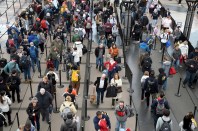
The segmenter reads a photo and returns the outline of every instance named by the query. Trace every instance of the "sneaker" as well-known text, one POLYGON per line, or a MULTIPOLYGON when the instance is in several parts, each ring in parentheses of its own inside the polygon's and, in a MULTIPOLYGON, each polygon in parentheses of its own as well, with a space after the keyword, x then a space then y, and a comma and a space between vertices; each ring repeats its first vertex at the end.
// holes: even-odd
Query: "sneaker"
POLYGON ((194 87, 193 86, 189 86, 189 88, 194 89, 194 87))
POLYGON ((181 85, 183 86, 181 87, 186 88, 184 84, 181 85))
POLYGON ((161 51, 163 50, 159 50, 159 53, 163 52, 161 51))

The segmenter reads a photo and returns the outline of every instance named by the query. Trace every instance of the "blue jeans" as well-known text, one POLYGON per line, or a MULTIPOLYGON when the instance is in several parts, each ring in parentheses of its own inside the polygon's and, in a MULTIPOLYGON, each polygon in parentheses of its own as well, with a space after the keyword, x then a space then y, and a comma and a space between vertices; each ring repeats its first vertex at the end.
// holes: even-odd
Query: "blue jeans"
POLYGON ((30 79, 31 79, 30 68, 29 66, 27 69, 23 69, 24 75, 25 80, 30 79))
POLYGON ((126 120, 125 122, 121 122, 117 120, 116 125, 115 131, 119 131, 120 129, 120 127, 125 129, 126 127, 126 120))
POLYGON ((40 67, 38 58, 31 58, 31 65, 34 73, 35 71, 34 63, 35 64, 36 63, 38 70, 39 71, 40 71, 40 67))
POLYGON ((100 66, 104 65, 103 64, 103 57, 97 57, 96 60, 96 64, 100 66))
POLYGON ((113 77, 114 73, 115 73, 113 69, 112 71, 108 71, 108 75, 109 81, 110 82, 113 77))
POLYGON ((186 71, 186 76, 184 81, 183 82, 184 86, 188 81, 188 86, 192 86, 193 81, 196 75, 196 72, 191 73, 188 71, 186 71))
POLYGON ((173 63, 174 66, 176 71, 178 71, 178 68, 180 64, 180 60, 178 59, 179 60, 175 60, 173 63))
POLYGON ((54 68, 55 66, 56 71, 58 71, 59 63, 59 61, 57 60, 53 60, 54 68))
POLYGON ((103 103, 104 93, 104 89, 100 88, 102 89, 98 88, 100 89, 97 89, 97 104, 101 103, 100 102, 100 99, 103 103), (101 95, 101 96, 100 97, 100 95, 101 95))

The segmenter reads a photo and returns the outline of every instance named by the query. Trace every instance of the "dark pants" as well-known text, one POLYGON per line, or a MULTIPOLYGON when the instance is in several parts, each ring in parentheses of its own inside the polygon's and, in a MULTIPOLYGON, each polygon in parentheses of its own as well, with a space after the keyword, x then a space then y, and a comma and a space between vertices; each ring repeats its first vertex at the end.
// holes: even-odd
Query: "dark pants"
POLYGON ((183 82, 184 86, 188 81, 188 86, 192 86, 193 81, 196 75, 196 72, 192 73, 191 73, 188 71, 186 71, 186 76, 184 81, 183 82))
POLYGON ((144 88, 142 88, 141 100, 144 100, 144 96, 145 92, 144 88))
POLYGON ((17 100, 19 103, 20 99, 20 92, 19 87, 13 87, 12 89, 11 87, 12 95, 12 100, 14 104, 15 100, 15 91, 17 95, 17 100))
POLYGON ((106 40, 108 38, 109 34, 112 34, 112 32, 105 32, 105 34, 106 40))
POLYGON ((156 93, 152 93, 152 94, 148 92, 146 92, 145 95, 147 103, 147 107, 149 107, 150 101, 150 94, 152 97, 152 102, 156 97, 156 93))
POLYGON ((99 89, 101 88, 97 89, 97 104, 99 105, 101 99, 101 102, 103 102, 104 94, 104 89, 103 88, 99 89))
POLYGON ((12 123, 11 122, 11 112, 9 111, 7 112, 3 112, 4 116, 7 115, 8 119, 8 124, 12 123))
POLYGON ((34 126, 37 128, 37 131, 41 130, 40 129, 40 125, 39 118, 35 120, 33 119, 31 119, 31 122, 33 125, 34 126))
POLYGON ((42 53, 44 52, 44 43, 40 43, 39 46, 42 53))
POLYGON ((43 122, 45 119, 48 123, 49 121, 49 107, 47 108, 40 108, 40 110, 43 122))

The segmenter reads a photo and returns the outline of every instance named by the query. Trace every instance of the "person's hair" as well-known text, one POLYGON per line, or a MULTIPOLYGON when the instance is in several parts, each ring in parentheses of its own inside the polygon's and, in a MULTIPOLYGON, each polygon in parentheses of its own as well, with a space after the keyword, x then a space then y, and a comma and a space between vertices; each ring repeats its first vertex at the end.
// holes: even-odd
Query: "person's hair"
POLYGON ((115 73, 114 76, 114 80, 116 75, 117 75, 119 80, 120 78, 118 73, 115 73))
POLYGON ((155 71, 153 70, 151 70, 149 74, 149 76, 154 77, 155 75, 155 71))
POLYGON ((1 91, 0 94, 0 102, 3 103, 4 101, 2 97, 7 93, 5 91, 1 91))
POLYGON ((165 95, 163 91, 160 91, 160 95, 159 93, 160 98, 163 98, 165 95))
POLYGON ((190 119, 189 115, 185 115, 187 116, 184 116, 183 121, 183 129, 186 130, 190 130, 191 126, 190 125, 192 124, 191 117, 190 119))
POLYGON ((191 112, 189 112, 188 115, 191 119, 194 118, 194 114, 191 112))
POLYGON ((71 101, 71 96, 67 96, 65 100, 66 101, 72 102, 71 101))
POLYGON ((102 115, 102 112, 101 111, 97 111, 96 114, 96 116, 102 115))
POLYGON ((164 116, 168 117, 170 115, 170 111, 168 109, 164 109, 163 114, 164 116))
POLYGON ((124 105, 124 101, 122 100, 120 100, 119 103, 123 103, 124 105))
POLYGON ((73 88, 71 84, 70 84, 68 88, 68 93, 72 93, 73 88))
POLYGON ((146 72, 145 70, 144 75, 149 76, 149 72, 147 70, 146 72))
POLYGON ((159 73, 164 73, 164 69, 162 68, 160 68, 158 69, 159 73))
POLYGON ((11 73, 12 75, 17 73, 18 72, 14 69, 14 71, 13 69, 11 73))
POLYGON ((163 57, 163 61, 168 60, 168 58, 169 57, 165 56, 163 57))
POLYGON ((44 76, 43 79, 48 80, 48 77, 46 76, 44 76))
POLYGON ((77 48, 75 47, 72 49, 77 50, 77 48))

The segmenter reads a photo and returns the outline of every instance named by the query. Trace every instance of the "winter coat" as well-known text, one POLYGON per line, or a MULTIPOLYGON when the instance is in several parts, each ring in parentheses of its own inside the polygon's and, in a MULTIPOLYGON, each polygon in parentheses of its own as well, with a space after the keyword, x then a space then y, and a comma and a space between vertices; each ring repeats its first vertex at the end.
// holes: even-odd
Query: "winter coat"
POLYGON ((26 111, 30 120, 34 120, 34 117, 37 119, 35 120, 39 120, 40 114, 40 107, 38 106, 38 102, 34 108, 32 103, 30 103, 27 108, 26 111), (33 113, 35 113, 35 116, 33 116, 33 113))
MULTIPOLYGON (((99 89, 101 77, 97 77, 96 82, 95 80, 94 84, 96 87, 96 92, 98 92, 98 91, 100 88, 99 89)), ((106 77, 104 80, 104 84, 103 88, 100 89, 103 89, 105 91, 107 89, 108 83, 108 79, 106 77)))
POLYGON ((10 108, 10 106, 12 103, 9 97, 5 95, 5 96, 2 97, 3 101, 3 103, 0 102, 0 107, 2 110, 2 112, 8 112, 10 108))
POLYGON ((154 78, 156 77, 150 77, 145 80, 144 88, 146 92, 151 94, 156 93, 158 93, 158 83, 156 79, 154 78), (149 81, 154 81, 154 84, 152 88, 151 87, 151 91, 149 91, 148 82, 149 81))
POLYGON ((198 62, 195 61, 191 59, 189 60, 187 60, 186 64, 185 62, 187 69, 185 69, 191 73, 196 73, 196 72, 198 69, 198 62), (193 65, 193 67, 190 66, 193 65))
POLYGON ((38 91, 39 92, 41 88, 43 88, 47 91, 52 94, 54 90, 53 88, 54 88, 52 84, 48 82, 46 83, 45 83, 42 81, 41 81, 38 86, 37 92, 38 91))
MULTIPOLYGON (((95 56, 98 57, 99 57, 99 53, 100 47, 97 47, 95 50, 95 56)), ((105 47, 103 46, 102 50, 103 50, 102 54, 105 55, 105 47)))
POLYGON ((6 64, 6 65, 3 69, 5 73, 9 75, 9 72, 10 74, 12 70, 15 69, 18 71, 19 74, 21 72, 19 68, 19 66, 16 62, 10 61, 10 62, 6 64), (15 68, 14 69, 14 67, 15 67, 15 68))
MULTIPOLYGON (((93 120, 94 126, 96 131, 98 131, 100 128, 98 124, 100 120, 96 115, 93 120)), ((105 119, 107 123, 107 125, 109 128, 110 129, 111 129, 111 125, 109 117, 106 115, 102 114, 102 119, 105 119)))
POLYGON ((76 108, 73 102, 68 101, 64 101, 62 105, 60 107, 60 112, 64 112, 62 111, 67 107, 69 107, 72 113, 74 114, 78 113, 77 112, 76 108))
POLYGON ((119 52, 119 50, 116 46, 116 48, 112 48, 112 46, 109 50, 109 55, 110 53, 112 58, 116 56, 118 56, 119 52))
POLYGON ((179 60, 181 55, 181 50, 179 48, 178 50, 174 49, 173 51, 173 55, 172 55, 175 60, 179 60))
POLYGON ((7 97, 11 97, 10 91, 6 84, 4 83, 0 83, 0 92, 3 91, 4 91, 7 93, 5 94, 9 96, 7 97))
POLYGON ((163 103, 164 103, 165 110, 166 109, 168 109, 169 111, 170 107, 167 100, 164 99, 166 98, 158 98, 154 100, 153 101, 151 105, 151 109, 152 109, 154 114, 156 114, 156 109, 158 104, 158 100, 159 101, 163 103))
POLYGON ((170 117, 163 116, 158 118, 158 120, 157 120, 157 124, 156 124, 156 131, 159 131, 163 123, 163 120, 165 121, 170 121, 171 120, 171 122, 170 122, 171 131, 173 131, 173 124, 172 124, 172 120, 170 119, 170 117), (164 119, 162 120, 162 119, 164 119))
POLYGON ((77 49, 77 51, 79 55, 79 57, 82 57, 83 54, 82 51, 83 46, 81 41, 76 41, 73 46, 73 48, 76 47, 77 49))
POLYGON ((125 105, 122 110, 119 105, 117 106, 116 107, 114 113, 116 117, 116 119, 120 122, 126 122, 128 117, 130 113, 127 107, 125 105))
POLYGON ((46 92, 42 95, 40 92, 37 93, 35 97, 37 97, 38 101, 38 106, 42 109, 44 109, 49 108, 49 107, 52 103, 52 96, 48 91, 44 91, 46 92))
POLYGON ((12 84, 9 86, 11 90, 14 89, 19 89, 19 87, 21 83, 21 81, 19 77, 17 76, 10 76, 7 81, 7 83, 8 83, 12 84))
POLYGON ((115 60, 114 63, 110 63, 110 61, 108 61, 104 63, 104 66, 109 70, 107 71, 112 71, 117 64, 117 62, 115 60))
POLYGON ((77 122, 76 121, 71 119, 68 119, 62 124, 61 125, 60 131, 68 131, 68 129, 75 129, 72 131, 77 131, 77 122))

